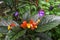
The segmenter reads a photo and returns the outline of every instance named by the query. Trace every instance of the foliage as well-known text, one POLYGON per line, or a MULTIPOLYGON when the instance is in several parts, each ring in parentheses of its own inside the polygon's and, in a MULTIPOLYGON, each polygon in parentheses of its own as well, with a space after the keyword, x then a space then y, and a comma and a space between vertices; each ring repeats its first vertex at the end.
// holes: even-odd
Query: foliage
POLYGON ((2 8, 4 8, 4 10, 1 12, 2 13, 2 15, 0 16, 0 38, 1 38, 1 40, 40 40, 41 39, 41 40, 57 40, 58 39, 59 40, 60 39, 60 36, 59 35, 60 35, 60 32, 59 31, 60 31, 60 28, 56 26, 60 25, 60 16, 56 16, 56 15, 60 15, 59 13, 60 13, 59 9, 60 10, 60 8, 58 6, 60 2, 58 1, 55 2, 54 0, 50 0, 49 2, 47 2, 43 0, 38 0, 38 3, 36 3, 37 2, 37 0, 35 1, 35 0, 10 0, 8 1, 8 0, 3 0, 4 2, 3 4, 5 4, 4 7, 1 6, 1 10, 2 10, 2 8), (38 25, 37 25, 37 29, 33 30, 27 28, 27 29, 23 29, 23 28, 21 28, 21 25, 24 20, 29 21, 30 19, 33 19, 36 22, 38 19, 40 19, 40 22, 38 23, 38 25), (40 9, 43 9, 45 11, 45 16, 44 17, 41 17, 38 15, 38 12, 40 9), (12 27, 12 29, 10 30, 7 29, 9 24, 10 25, 12 22, 15 23, 16 25, 15 27, 12 27), (16 17, 12 15, 17 11, 19 12, 19 15, 16 17), (51 10, 49 9, 52 4, 53 10, 51 10), (56 38, 53 37, 58 36, 56 38), (5 15, 3 16, 3 14, 5 15), (54 32, 56 33, 54 34, 54 32), (53 14, 51 15, 51 14, 53 14), (57 35, 57 34, 59 34, 57 35), (38 4, 38 5, 37 5, 38 4))

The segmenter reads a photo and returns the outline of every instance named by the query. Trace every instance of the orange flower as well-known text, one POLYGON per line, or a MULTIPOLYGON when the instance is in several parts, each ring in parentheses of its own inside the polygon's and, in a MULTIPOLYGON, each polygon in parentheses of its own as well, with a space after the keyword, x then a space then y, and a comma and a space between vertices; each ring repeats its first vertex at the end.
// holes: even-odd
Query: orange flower
POLYGON ((12 27, 16 26, 16 24, 12 23, 9 25, 12 27))
POLYGON ((33 25, 31 23, 31 30, 34 30, 35 29, 33 25))
POLYGON ((13 23, 12 22, 9 26, 8 24, 8 30, 11 30, 13 28, 11 27, 17 26, 13 23))
POLYGON ((35 30, 33 29, 37 28, 37 23, 32 20, 30 20, 30 21, 31 30, 35 30))
POLYGON ((34 22, 31 18, 30 23, 31 24, 34 22))
POLYGON ((25 27, 22 23, 21 26, 21 28, 25 29, 26 27, 26 25, 25 27))
POLYGON ((37 28, 37 23, 32 20, 31 19, 29 23, 25 22, 27 21, 23 21, 22 25, 21 23, 21 27, 24 29, 27 28, 31 28, 29 29, 33 30, 37 28))
POLYGON ((35 24, 31 24, 31 30, 33 30, 37 28, 37 25, 35 24))
POLYGON ((23 22, 21 25, 21 26, 24 30, 27 26, 27 22, 25 21, 24 21, 23 22))

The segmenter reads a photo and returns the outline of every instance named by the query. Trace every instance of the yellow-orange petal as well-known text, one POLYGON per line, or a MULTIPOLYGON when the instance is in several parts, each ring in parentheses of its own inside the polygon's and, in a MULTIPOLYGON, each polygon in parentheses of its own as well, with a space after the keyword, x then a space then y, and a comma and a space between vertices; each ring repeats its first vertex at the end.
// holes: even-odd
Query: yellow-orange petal
POLYGON ((37 28, 37 26, 34 27, 37 28))
POLYGON ((30 24, 28 22, 27 27, 28 28, 30 28, 30 24))
POLYGON ((8 26, 8 30, 11 30, 11 28, 9 24, 8 26))
POLYGON ((39 23, 40 21, 40 19, 38 19, 36 23, 39 23))

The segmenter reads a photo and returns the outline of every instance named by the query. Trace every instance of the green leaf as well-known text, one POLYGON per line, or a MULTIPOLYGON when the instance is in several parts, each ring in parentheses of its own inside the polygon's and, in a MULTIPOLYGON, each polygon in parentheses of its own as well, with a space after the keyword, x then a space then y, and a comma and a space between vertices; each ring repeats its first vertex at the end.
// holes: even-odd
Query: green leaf
POLYGON ((38 32, 35 34, 36 38, 38 38, 42 40, 52 40, 47 34, 38 32))
POLYGON ((60 2, 58 1, 54 3, 59 4, 60 2))
POLYGON ((46 12, 46 15, 49 15, 49 12, 46 12))
POLYGON ((22 30, 18 32, 15 32, 10 30, 7 35, 5 39, 6 40, 16 40, 17 39, 25 34, 26 30, 22 30))
POLYGON ((6 34, 5 40, 15 40, 24 35, 26 31, 27 30, 22 30, 18 27, 14 27, 12 30, 8 31, 7 36, 6 34))
POLYGON ((37 30, 35 31, 40 32, 44 32, 48 30, 52 30, 50 29, 54 28, 60 24, 60 16, 49 15, 47 16, 46 16, 42 19, 40 24, 38 26, 37 30))
POLYGON ((3 35, 4 34, 0 33, 0 37, 3 37, 3 35))
POLYGON ((22 36, 24 35, 26 30, 25 30, 18 32, 15 36, 10 39, 13 40, 17 39, 22 36))
POLYGON ((31 8, 32 10, 33 8, 36 12, 36 6, 32 5, 31 8))
POLYGON ((60 15, 60 11, 59 13, 58 11, 56 15, 60 15))
POLYGON ((2 33, 6 34, 8 31, 7 27, 5 26, 0 26, 0 33, 2 33))
POLYGON ((7 1, 9 0, 2 0, 9 6, 13 6, 13 1, 11 0, 7 1))

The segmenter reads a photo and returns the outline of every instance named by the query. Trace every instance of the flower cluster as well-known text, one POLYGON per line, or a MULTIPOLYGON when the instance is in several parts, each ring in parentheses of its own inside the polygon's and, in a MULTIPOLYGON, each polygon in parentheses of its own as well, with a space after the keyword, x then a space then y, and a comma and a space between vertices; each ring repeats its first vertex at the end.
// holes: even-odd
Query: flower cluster
MULTIPOLYGON (((30 22, 24 21, 23 22, 20 26, 20 27, 24 29, 29 28, 32 30, 36 29, 38 24, 40 21, 40 19, 39 19, 35 22, 32 20, 28 21, 30 22)), ((17 25, 14 23, 10 23, 12 24, 8 25, 8 30, 10 30, 17 25)))
POLYGON ((32 30, 36 29, 38 24, 39 21, 40 23, 40 20, 39 20, 36 22, 35 22, 32 20, 30 20, 27 24, 27 21, 23 21, 22 25, 21 23, 21 28, 26 29, 26 28, 30 28, 32 30))
POLYGON ((12 24, 8 25, 8 30, 11 30, 13 26, 14 27, 17 26, 15 25, 17 24, 11 23, 12 24))

